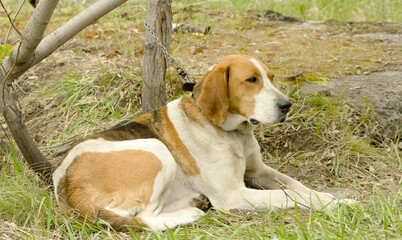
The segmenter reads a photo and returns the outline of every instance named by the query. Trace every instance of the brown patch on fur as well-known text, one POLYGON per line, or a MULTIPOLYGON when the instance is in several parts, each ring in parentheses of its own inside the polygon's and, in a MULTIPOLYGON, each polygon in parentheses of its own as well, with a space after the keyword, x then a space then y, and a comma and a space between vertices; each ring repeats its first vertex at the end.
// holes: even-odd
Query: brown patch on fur
POLYGON ((200 174, 200 171, 194 158, 183 143, 179 137, 177 132, 173 124, 170 120, 167 113, 167 108, 163 106, 160 111, 164 120, 165 130, 161 139, 166 145, 169 149, 174 157, 176 161, 181 167, 184 173, 189 176, 195 176, 200 174))
POLYGON ((189 118, 198 124, 202 127, 204 127, 207 119, 206 118, 201 112, 201 111, 197 105, 196 106, 195 100, 188 95, 184 95, 180 103, 180 106, 183 110, 187 116, 189 118))
MULTIPOLYGON (((181 141, 176 130, 173 125, 168 116, 166 107, 162 107, 160 110, 142 115, 136 119, 126 124, 119 125, 111 129, 82 139, 73 144, 70 150, 78 144, 90 139, 96 139, 101 138, 110 141, 119 141, 152 138, 158 139, 166 145, 174 157, 176 162, 182 167, 183 171, 186 175, 193 176, 200 174, 200 171, 193 156, 190 153, 181 141)), ((197 118, 201 121, 200 114, 197 118)), ((59 164, 59 166, 63 162, 64 158, 59 164)))
MULTIPOLYGON (((223 58, 194 88, 194 95, 197 103, 206 115, 210 115, 214 119, 220 124, 225 120, 227 112, 242 115, 248 117, 254 113, 255 103, 254 97, 259 93, 263 86, 263 79, 259 70, 250 60, 251 57, 239 55, 233 55, 223 58), (256 76, 257 82, 251 82, 246 80, 256 76)), ((261 64, 267 72, 268 77, 272 80, 273 74, 265 65, 260 62, 261 64)))
MULTIPOLYGON (((60 205, 70 216, 75 208, 82 213, 81 219, 86 216, 95 221, 99 218, 109 222, 114 229, 118 231, 125 231, 126 227, 138 228, 136 221, 130 217, 121 216, 104 208, 106 207, 124 209, 129 210, 144 207, 149 203, 153 190, 154 180, 163 167, 161 161, 152 153, 140 150, 122 150, 124 151, 98 152, 88 152, 77 156, 67 170, 66 175, 60 182, 58 190, 59 200, 60 205)), ((138 223, 143 224, 139 218, 136 219, 138 223)))
POLYGON ((194 99, 188 95, 184 95, 180 103, 180 106, 188 117, 197 123, 202 127, 204 127, 206 122, 207 123, 211 124, 210 125, 214 127, 217 133, 220 137, 224 137, 224 133, 222 129, 223 128, 218 127, 212 120, 208 118, 202 113, 200 108, 197 105, 194 99))
POLYGON ((197 106, 199 107, 206 116, 210 117, 213 122, 218 125, 222 124, 225 120, 229 109, 228 88, 227 69, 226 65, 222 64, 218 64, 214 69, 206 74, 194 87, 194 94, 196 101, 197 106))

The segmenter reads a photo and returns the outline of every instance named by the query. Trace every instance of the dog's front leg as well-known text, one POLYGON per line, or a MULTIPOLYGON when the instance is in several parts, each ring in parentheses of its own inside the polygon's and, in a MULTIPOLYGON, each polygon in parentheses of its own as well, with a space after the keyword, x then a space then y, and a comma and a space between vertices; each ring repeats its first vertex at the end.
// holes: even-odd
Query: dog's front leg
POLYGON ((297 203, 298 207, 306 210, 312 206, 317 209, 320 209, 326 205, 320 202, 317 198, 313 198, 308 194, 301 194, 289 189, 260 190, 243 187, 225 194, 221 194, 218 200, 212 197, 210 198, 215 208, 221 208, 225 210, 232 210, 236 209, 245 210, 257 210, 286 209, 291 209, 295 207, 295 203, 297 203))
POLYGON ((265 165, 262 161, 260 154, 255 153, 250 156, 247 160, 246 166, 245 181, 250 180, 254 187, 258 187, 264 189, 286 189, 291 190, 298 194, 309 198, 308 202, 312 203, 317 209, 319 206, 323 206, 335 200, 335 197, 331 194, 322 192, 318 192, 307 187, 300 182, 265 165))

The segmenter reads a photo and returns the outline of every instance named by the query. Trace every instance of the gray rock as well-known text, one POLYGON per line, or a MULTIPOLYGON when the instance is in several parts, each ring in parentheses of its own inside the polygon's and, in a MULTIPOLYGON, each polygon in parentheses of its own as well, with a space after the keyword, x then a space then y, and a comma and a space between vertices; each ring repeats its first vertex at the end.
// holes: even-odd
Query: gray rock
POLYGON ((385 72, 376 72, 365 75, 346 76, 333 79, 325 84, 310 84, 303 86, 301 91, 305 93, 315 93, 322 92, 329 96, 338 95, 344 90, 343 94, 343 98, 349 100, 348 103, 352 108, 359 110, 365 110, 368 102, 373 107, 374 117, 379 123, 381 125, 381 129, 384 135, 390 138, 395 138, 402 135, 402 71, 387 71, 385 72))

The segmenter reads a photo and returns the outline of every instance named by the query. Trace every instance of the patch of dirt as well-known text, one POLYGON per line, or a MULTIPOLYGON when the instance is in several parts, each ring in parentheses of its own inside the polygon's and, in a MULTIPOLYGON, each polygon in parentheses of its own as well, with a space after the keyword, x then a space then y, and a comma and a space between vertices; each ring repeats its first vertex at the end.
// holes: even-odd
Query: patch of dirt
POLYGON ((312 84, 306 85, 302 88, 302 92, 309 93, 322 93, 323 95, 335 97, 341 95, 351 107, 363 112, 368 111, 368 117, 373 116, 380 124, 380 128, 384 135, 391 139, 395 139, 401 136, 402 132, 402 71, 387 71, 383 72, 376 72, 364 75, 347 76, 331 79, 327 84, 312 84))
POLYGON ((397 34, 385 33, 363 33, 361 34, 357 34, 353 36, 356 37, 375 39, 386 43, 387 43, 391 45, 396 45, 401 46, 402 44, 402 35, 401 33, 397 34))
POLYGON ((73 38, 48 57, 35 66, 33 67, 18 79, 17 84, 22 88, 16 88, 20 96, 22 96, 32 90, 40 84, 51 84, 53 80, 67 75, 67 72, 87 74, 96 74, 100 69, 105 68, 115 69, 116 68, 127 68, 133 65, 132 60, 115 52, 111 42, 105 42, 101 48, 97 49, 94 47, 77 38, 73 38))

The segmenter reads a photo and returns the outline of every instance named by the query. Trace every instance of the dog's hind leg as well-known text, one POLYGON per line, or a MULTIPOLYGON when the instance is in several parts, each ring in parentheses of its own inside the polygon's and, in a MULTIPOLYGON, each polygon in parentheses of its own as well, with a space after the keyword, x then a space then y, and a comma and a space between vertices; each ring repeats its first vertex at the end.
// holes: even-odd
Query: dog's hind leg
MULTIPOLYGON (((195 221, 206 214, 198 208, 202 205, 199 201, 206 198, 197 193, 192 193, 181 197, 174 201, 169 201, 169 196, 175 195, 176 192, 171 191, 176 188, 172 186, 175 176, 174 174, 161 174, 161 177, 156 178, 154 185, 154 193, 148 206, 137 215, 136 218, 141 219, 142 223, 151 229, 160 230, 172 229, 180 225, 185 225, 195 221)), ((183 188, 182 191, 186 191, 183 188)))
POLYGON ((175 228, 179 225, 185 225, 193 222, 206 214, 203 211, 195 207, 189 207, 172 212, 163 212, 156 215, 144 213, 139 214, 138 216, 143 222, 145 224, 149 227, 156 230, 163 230, 175 228))

